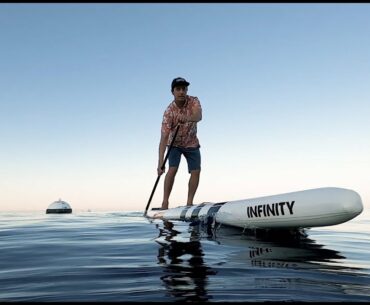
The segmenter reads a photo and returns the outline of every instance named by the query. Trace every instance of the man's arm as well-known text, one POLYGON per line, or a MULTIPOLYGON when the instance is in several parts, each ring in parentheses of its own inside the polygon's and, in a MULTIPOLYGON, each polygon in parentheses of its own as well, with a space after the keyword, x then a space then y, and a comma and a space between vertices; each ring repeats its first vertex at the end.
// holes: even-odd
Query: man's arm
POLYGON ((197 104, 193 106, 192 110, 192 114, 189 118, 189 121, 192 122, 199 122, 202 118, 202 110, 200 106, 200 105, 197 104))
POLYGON ((199 102, 195 104, 194 104, 192 108, 192 113, 190 116, 184 115, 180 115, 179 120, 179 122, 183 123, 190 122, 199 122, 202 118, 202 109, 199 102))

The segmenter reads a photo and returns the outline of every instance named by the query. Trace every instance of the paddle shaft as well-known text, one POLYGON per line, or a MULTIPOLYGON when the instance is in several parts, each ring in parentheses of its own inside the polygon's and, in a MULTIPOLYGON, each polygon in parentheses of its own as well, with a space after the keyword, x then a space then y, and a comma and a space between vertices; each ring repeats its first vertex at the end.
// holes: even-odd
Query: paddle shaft
MULTIPOLYGON (((179 124, 176 129, 175 133, 168 149, 162 165, 161 167, 162 171, 164 168, 170 152, 172 148, 180 126, 180 124, 179 124)), ((145 217, 147 213, 147 211, 148 209, 155 191, 158 183, 160 179, 161 175, 158 175, 152 191, 146 207, 144 214, 145 217)))

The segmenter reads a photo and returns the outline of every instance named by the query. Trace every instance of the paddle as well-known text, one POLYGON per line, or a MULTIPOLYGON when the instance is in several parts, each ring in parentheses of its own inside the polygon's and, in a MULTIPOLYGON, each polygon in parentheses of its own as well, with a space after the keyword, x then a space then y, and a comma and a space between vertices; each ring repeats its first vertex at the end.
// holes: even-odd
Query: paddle
MULTIPOLYGON (((175 133, 173 137, 169 147, 168 149, 162 165, 161 167, 162 171, 164 168, 169 155, 169 153, 171 150, 176 137, 180 126, 180 124, 179 124, 176 129, 175 133)), ((149 199, 143 216, 145 217, 151 201, 155 191, 158 183, 161 176, 162 175, 158 175, 152 191, 149 199)))

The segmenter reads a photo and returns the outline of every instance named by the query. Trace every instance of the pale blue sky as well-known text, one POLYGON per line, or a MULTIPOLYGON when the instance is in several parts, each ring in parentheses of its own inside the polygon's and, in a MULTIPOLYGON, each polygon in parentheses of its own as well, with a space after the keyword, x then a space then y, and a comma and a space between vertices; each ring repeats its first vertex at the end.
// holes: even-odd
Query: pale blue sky
MULTIPOLYGON (((183 76, 190 82, 188 94, 199 97, 203 108, 203 119, 198 125, 202 156, 202 175, 195 202, 236 200, 320 187, 333 186, 353 189, 361 195, 365 206, 370 206, 370 4, 267 4, 176 4, 172 3, 142 4, 115 3, 107 4, 0 4, 0 191, 0 210, 44 210, 51 202, 60 198, 70 203, 74 210, 144 210, 155 182, 162 114, 172 99, 170 84, 174 77, 183 76)), ((188 176, 183 158, 170 200, 170 207, 185 204, 188 176)), ((160 206, 164 177, 161 177, 150 207, 160 206)))

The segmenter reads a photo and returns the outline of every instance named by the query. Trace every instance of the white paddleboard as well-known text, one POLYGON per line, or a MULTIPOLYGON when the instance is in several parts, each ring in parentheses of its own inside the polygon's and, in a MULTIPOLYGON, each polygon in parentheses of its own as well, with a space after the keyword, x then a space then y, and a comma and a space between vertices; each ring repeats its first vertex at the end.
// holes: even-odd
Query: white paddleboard
POLYGON ((355 191, 348 189, 332 187, 319 188, 261 197, 217 203, 206 203, 190 206, 181 206, 164 210, 157 208, 153 208, 147 212, 146 217, 155 219, 172 220, 195 221, 195 220, 206 221, 212 220, 218 223, 238 227, 251 229, 258 228, 268 229, 269 228, 306 228, 335 225, 351 220, 363 211, 363 205, 360 195, 355 191))

